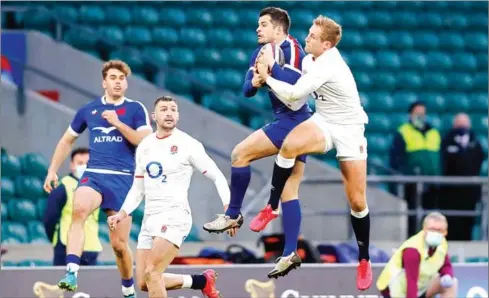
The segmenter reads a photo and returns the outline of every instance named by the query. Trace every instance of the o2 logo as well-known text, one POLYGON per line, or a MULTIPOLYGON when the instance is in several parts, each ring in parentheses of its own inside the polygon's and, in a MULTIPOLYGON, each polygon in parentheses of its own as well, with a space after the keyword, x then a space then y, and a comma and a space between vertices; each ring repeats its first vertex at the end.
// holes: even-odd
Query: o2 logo
POLYGON ((317 100, 324 101, 326 100, 323 95, 317 95, 319 94, 315 91, 314 90, 313 95, 312 93, 314 99, 317 100))
POLYGON ((149 177, 153 179, 161 179, 162 184, 163 183, 166 183, 167 176, 163 174, 163 167, 161 163, 153 161, 154 162, 149 162, 146 167, 146 173, 147 171, 149 177))

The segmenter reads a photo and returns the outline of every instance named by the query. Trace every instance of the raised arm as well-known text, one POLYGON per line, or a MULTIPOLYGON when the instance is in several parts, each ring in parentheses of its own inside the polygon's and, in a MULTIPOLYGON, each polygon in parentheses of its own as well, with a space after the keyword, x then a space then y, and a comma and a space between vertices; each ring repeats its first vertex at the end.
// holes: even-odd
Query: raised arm
POLYGON ((213 181, 215 185, 225 210, 228 206, 230 201, 230 190, 226 179, 224 175, 213 160, 209 157, 201 143, 197 143, 193 149, 193 152, 190 158, 191 164, 205 176, 213 181))

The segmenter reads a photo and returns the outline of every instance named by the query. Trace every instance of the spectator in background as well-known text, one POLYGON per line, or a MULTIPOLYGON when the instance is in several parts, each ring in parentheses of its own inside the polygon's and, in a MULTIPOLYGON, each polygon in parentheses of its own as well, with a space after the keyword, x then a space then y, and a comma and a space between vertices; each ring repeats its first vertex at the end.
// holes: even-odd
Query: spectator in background
MULTIPOLYGON (((484 158, 484 153, 481 145, 476 138, 475 134, 471 129, 471 121, 467 114, 461 113, 455 116, 453 122, 453 127, 444 138, 442 144, 442 161, 443 175, 448 176, 479 176, 484 158)), ((475 210, 476 204, 481 200, 482 188, 480 185, 447 185, 442 187, 440 202, 440 208, 446 210, 460 210, 471 211, 475 210)), ((474 224, 474 217, 458 217, 448 216, 448 222, 449 226, 454 227, 448 237, 449 240, 471 240, 471 231, 474 224)))
MULTIPOLYGON (((80 178, 86 168, 89 158, 89 152, 88 148, 77 148, 72 152, 70 165, 71 173, 61 179, 61 184, 53 191, 49 194, 46 212, 44 216, 44 224, 47 236, 52 242, 54 249, 53 265, 57 266, 65 265, 67 239, 72 217, 74 192, 77 187, 80 178)), ((103 249, 98 235, 99 229, 99 217, 100 209, 96 209, 89 217, 85 226, 85 242, 84 251, 81 257, 81 265, 96 265, 99 252, 103 249)))
MULTIPOLYGON (((421 102, 417 101, 410 105, 409 110, 409 121, 400 126, 395 134, 390 154, 390 167, 395 170, 405 175, 440 175, 441 171, 440 166, 440 152, 441 139, 439 131, 426 121, 426 106, 421 102)), ((437 207, 437 186, 431 185, 426 185, 423 192, 422 203, 424 209, 432 209, 437 207)), ((406 184, 404 190, 409 211, 416 208, 416 184, 406 184)), ((408 234, 412 235, 416 233, 416 220, 415 216, 410 216, 408 220, 408 234)))

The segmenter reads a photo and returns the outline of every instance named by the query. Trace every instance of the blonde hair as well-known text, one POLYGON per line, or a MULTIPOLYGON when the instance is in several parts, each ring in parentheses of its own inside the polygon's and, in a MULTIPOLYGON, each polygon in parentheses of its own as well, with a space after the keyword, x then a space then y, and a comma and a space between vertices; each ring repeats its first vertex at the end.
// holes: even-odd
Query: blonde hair
POLYGON ((102 69, 102 78, 105 79, 109 70, 112 69, 116 69, 122 72, 127 77, 131 74, 131 70, 129 66, 124 62, 121 60, 111 60, 104 63, 102 69))
POLYGON ((320 15, 313 21, 313 24, 318 26, 322 28, 322 32, 320 37, 322 41, 328 41, 332 43, 332 47, 336 46, 340 41, 342 36, 342 29, 341 25, 340 25, 333 20, 327 17, 320 15))

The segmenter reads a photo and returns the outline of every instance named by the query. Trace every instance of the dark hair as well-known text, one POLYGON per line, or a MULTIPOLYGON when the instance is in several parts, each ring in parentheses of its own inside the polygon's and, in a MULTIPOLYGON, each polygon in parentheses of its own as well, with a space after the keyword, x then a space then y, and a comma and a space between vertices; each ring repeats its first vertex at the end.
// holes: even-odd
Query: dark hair
POLYGON ((416 107, 420 106, 425 107, 425 106, 424 102, 420 101, 416 101, 412 103, 409 107, 408 112, 411 113, 412 113, 412 112, 416 107))
POLYGON ((81 147, 74 149, 71 154, 71 161, 73 161, 74 157, 79 154, 89 154, 89 149, 85 147, 81 147))
POLYGON ((287 11, 283 9, 275 7, 269 7, 262 9, 259 16, 261 17, 267 15, 269 15, 271 19, 273 25, 275 26, 279 25, 282 26, 285 33, 288 35, 291 24, 291 20, 287 11))
POLYGON ((172 101, 176 103, 176 101, 173 97, 169 96, 163 96, 158 98, 157 98, 154 103, 154 107, 160 102, 170 102, 172 101))

